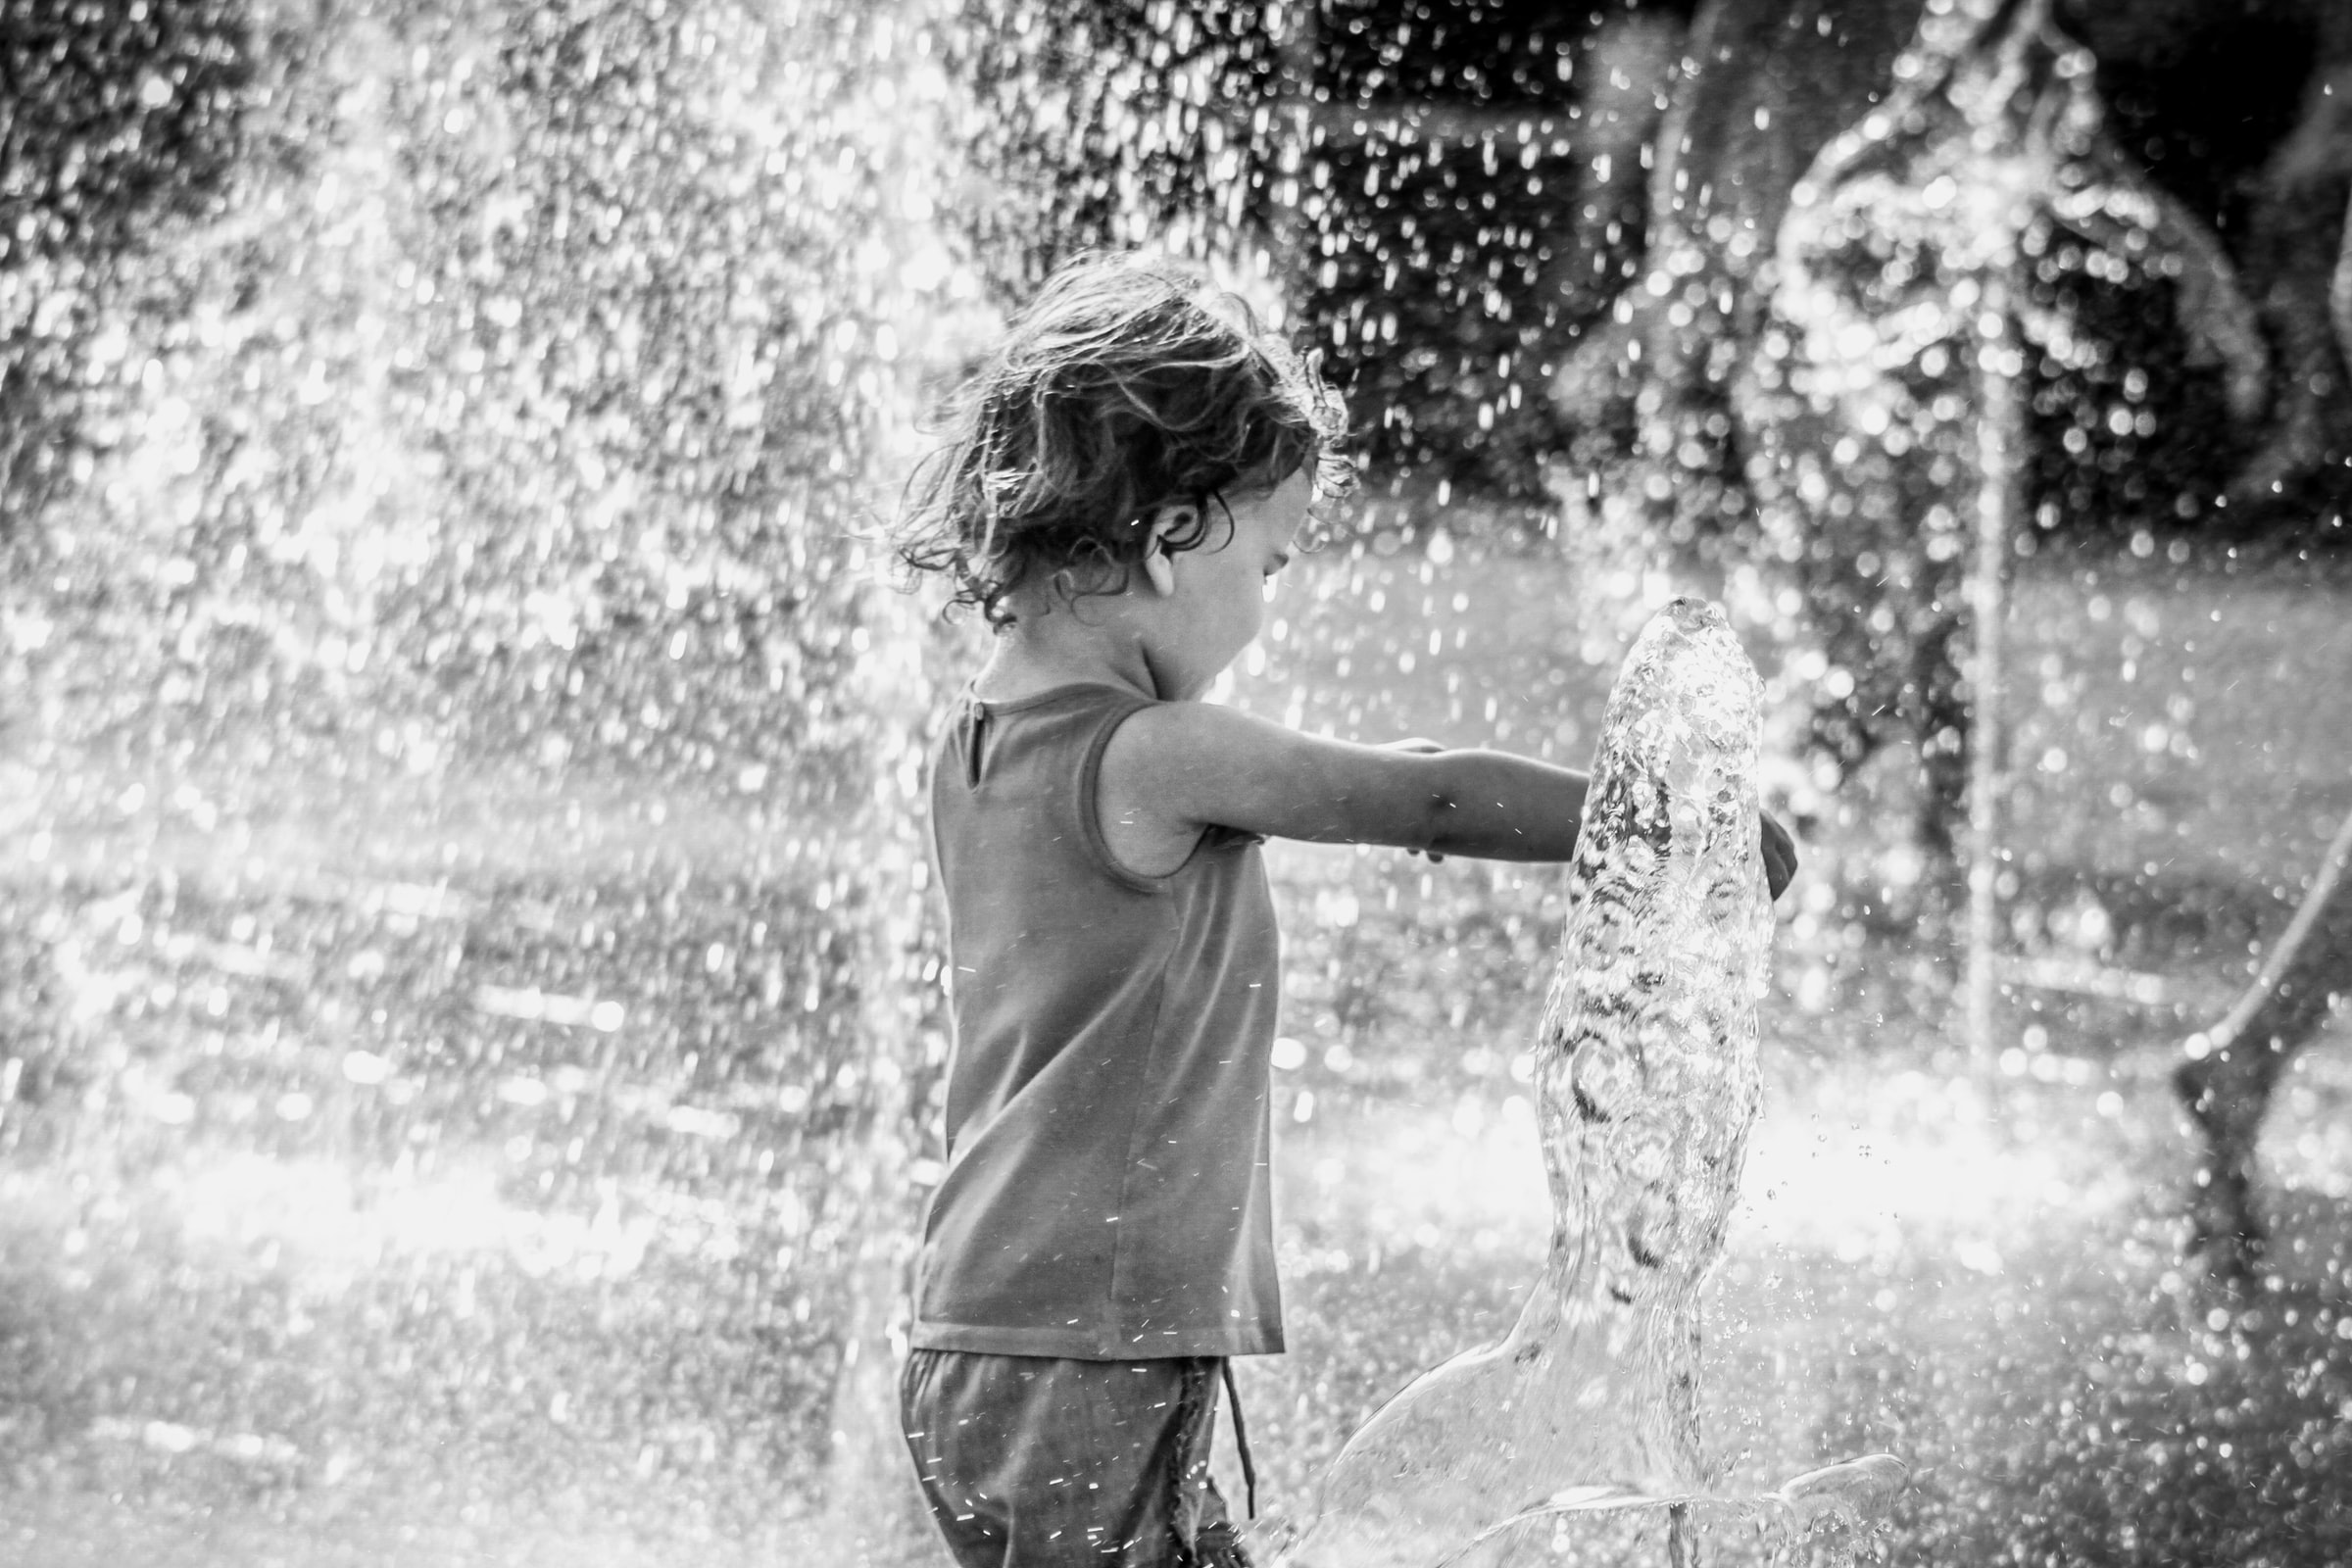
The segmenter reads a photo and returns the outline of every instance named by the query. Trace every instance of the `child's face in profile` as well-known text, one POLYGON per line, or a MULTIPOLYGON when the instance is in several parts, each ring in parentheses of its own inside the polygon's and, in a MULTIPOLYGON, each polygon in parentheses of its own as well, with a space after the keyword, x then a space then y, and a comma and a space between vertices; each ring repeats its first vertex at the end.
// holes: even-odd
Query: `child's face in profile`
POLYGON ((1211 502, 1211 518, 1205 543, 1173 556, 1174 592, 1154 599, 1149 653, 1162 694, 1181 700, 1198 698, 1260 632, 1274 576, 1290 559, 1293 541, 1305 520, 1312 496, 1310 477, 1301 469, 1268 491, 1230 499, 1224 508, 1211 502), (1231 516, 1230 532, 1224 527, 1228 507, 1231 516))

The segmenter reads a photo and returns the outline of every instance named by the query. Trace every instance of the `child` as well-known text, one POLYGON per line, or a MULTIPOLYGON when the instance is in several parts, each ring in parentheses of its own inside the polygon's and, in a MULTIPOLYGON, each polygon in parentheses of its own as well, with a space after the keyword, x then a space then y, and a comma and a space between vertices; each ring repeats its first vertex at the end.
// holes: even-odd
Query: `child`
MULTIPOLYGON (((1081 260, 1051 279, 963 395, 952 440, 918 478, 900 550, 913 568, 940 571, 998 630, 993 656, 961 701, 933 758, 931 836, 949 909, 956 1048, 948 1089, 949 1170, 931 1200, 920 1257, 902 1410, 925 1497, 965 1568, 1209 1568, 1246 1562, 1205 1463, 1224 1358, 1283 1348, 1269 1198, 1268 1054, 1275 1034, 1278 936, 1258 845, 1268 835, 1540 862, 1571 858, 1587 782, 1582 774, 1506 754, 1324 740, 1199 699, 1259 631, 1266 597, 1315 501, 1348 488, 1342 413, 1312 368, 1259 330, 1245 309, 1173 265, 1124 257, 1081 260)), ((1775 894, 1794 863, 1785 835, 1765 826, 1775 894)))

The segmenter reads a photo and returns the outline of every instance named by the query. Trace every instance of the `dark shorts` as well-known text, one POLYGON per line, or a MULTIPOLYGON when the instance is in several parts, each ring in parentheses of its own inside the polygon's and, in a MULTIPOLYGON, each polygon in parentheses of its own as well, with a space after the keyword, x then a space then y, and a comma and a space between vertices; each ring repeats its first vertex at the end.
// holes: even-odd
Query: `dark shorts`
POLYGON ((1208 1463, 1222 1361, 1211 1357, 1111 1362, 916 1349, 902 1379, 902 1408, 907 1441, 927 1501, 961 1568, 1249 1568, 1221 1497, 1209 1478, 1208 1463))

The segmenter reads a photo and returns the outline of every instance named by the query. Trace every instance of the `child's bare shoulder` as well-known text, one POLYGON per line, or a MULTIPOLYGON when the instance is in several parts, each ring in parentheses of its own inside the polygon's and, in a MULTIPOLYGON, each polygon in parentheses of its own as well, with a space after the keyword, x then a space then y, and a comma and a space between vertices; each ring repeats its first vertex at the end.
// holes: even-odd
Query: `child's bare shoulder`
POLYGON ((1280 770, 1296 762, 1300 752, 1315 739, 1264 718, 1214 702, 1181 701, 1153 703, 1137 710, 1120 724, 1107 744, 1102 760, 1105 780, 1116 774, 1141 789, 1182 794, 1203 781, 1229 776, 1235 771, 1280 770))
POLYGON ((1142 708, 1119 726, 1106 746, 1100 769, 1099 809, 1108 833, 1115 824, 1186 844, 1205 826, 1220 825, 1286 838, 1412 843, 1430 798, 1413 754, 1310 735, 1256 715, 1206 702, 1172 702, 1142 708))

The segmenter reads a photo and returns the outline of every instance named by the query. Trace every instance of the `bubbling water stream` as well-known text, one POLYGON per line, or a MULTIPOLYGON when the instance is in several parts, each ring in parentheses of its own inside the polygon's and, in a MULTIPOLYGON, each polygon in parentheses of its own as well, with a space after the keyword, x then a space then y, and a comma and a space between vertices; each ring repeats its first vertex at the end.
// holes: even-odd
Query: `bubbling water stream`
POLYGON ((1570 908, 1538 1048, 1539 1119, 1555 1220, 1544 1270, 1508 1336, 1431 1369, 1375 1413, 1324 1473, 1304 1525, 1268 1521, 1264 1538, 1291 1568, 1510 1562, 1546 1524, 1554 1551, 1669 1514, 1671 1551, 1684 1561, 1695 1523, 1750 1519, 1798 1533, 1825 1518, 1855 1525, 1905 1474, 1900 1462, 1880 1454, 1806 1473, 1773 1492, 1743 1496, 1716 1494, 1699 1445, 1697 1407, 1698 1291, 1722 1248, 1759 1101, 1757 1002, 1765 986, 1772 925, 1756 832, 1761 685, 1718 608, 1682 598, 1655 615, 1635 645, 1608 701, 1569 898, 1570 908))

